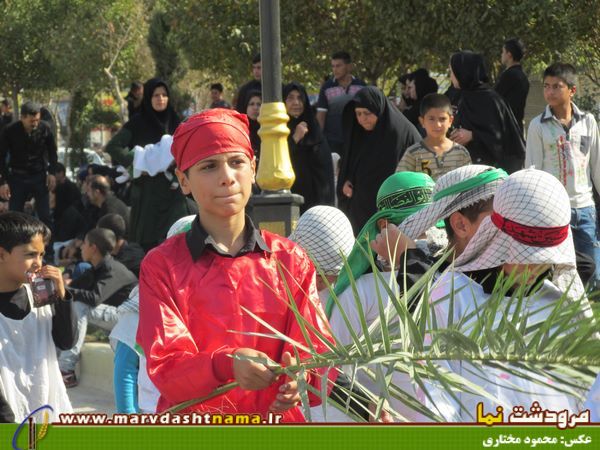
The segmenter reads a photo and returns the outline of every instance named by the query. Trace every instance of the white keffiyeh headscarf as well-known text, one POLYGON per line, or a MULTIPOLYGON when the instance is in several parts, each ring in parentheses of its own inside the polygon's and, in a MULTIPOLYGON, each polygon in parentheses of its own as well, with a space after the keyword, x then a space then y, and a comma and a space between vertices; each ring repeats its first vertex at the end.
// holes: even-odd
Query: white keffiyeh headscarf
POLYGON ((468 165, 453 170, 438 179, 433 191, 433 202, 408 218, 399 226, 399 230, 415 241, 439 221, 448 217, 453 213, 468 207, 480 201, 492 198, 498 188, 507 176, 505 172, 490 166, 482 165, 468 165))
POLYGON ((325 275, 338 275, 343 265, 342 253, 346 258, 350 254, 355 241, 352 227, 347 217, 339 209, 329 206, 315 206, 306 211, 300 218, 295 229, 289 237, 293 241, 300 245, 323 271, 325 275))
POLYGON ((497 189, 493 204, 493 214, 483 219, 477 231, 461 255, 457 257, 454 263, 454 269, 463 272, 494 268, 506 264, 551 264, 554 268, 552 281, 563 292, 569 291, 569 296, 574 299, 579 299, 584 293, 583 285, 576 271, 575 251, 570 226, 571 213, 569 197, 564 187, 555 177, 545 172, 533 169, 526 169, 514 173, 497 189))

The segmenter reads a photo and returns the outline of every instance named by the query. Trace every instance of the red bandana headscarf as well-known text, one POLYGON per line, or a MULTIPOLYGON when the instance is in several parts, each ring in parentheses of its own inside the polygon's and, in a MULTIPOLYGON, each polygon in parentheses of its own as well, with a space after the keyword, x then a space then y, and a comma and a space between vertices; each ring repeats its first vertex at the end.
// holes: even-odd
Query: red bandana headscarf
POLYGON ((491 216, 491 220, 496 227, 517 241, 523 244, 535 247, 551 247, 558 246, 568 238, 569 225, 554 227, 537 227, 524 225, 503 217, 494 211, 491 216))
POLYGON ((192 116, 185 122, 181 123, 174 133, 171 151, 179 170, 184 171, 199 161, 213 155, 229 152, 243 152, 251 159, 255 156, 250 143, 249 132, 249 124, 247 116, 232 110, 217 108, 208 110, 192 116))

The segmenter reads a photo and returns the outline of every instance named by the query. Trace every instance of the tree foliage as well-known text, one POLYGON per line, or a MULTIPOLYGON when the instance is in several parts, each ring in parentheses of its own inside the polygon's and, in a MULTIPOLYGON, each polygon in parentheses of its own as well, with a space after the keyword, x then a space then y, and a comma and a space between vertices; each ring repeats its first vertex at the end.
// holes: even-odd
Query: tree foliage
MULTIPOLYGON (((504 40, 517 36, 525 42, 528 50, 525 67, 535 72, 552 61, 568 57, 588 60, 593 56, 599 61, 597 51, 600 46, 598 19, 600 8, 599 0, 509 0, 505 1, 435 0, 424 2, 413 0, 309 0, 302 2, 281 1, 282 58, 284 79, 296 79, 315 89, 329 72, 329 55, 343 48, 351 53, 356 63, 356 73, 371 83, 385 84, 408 70, 421 66, 440 72, 446 69, 450 55, 458 49, 470 49, 484 53, 494 74, 498 72, 500 51, 504 40)), ((248 78, 251 56, 260 49, 258 0, 185 0, 171 5, 168 10, 176 39, 194 69, 206 69, 236 85, 248 78)))

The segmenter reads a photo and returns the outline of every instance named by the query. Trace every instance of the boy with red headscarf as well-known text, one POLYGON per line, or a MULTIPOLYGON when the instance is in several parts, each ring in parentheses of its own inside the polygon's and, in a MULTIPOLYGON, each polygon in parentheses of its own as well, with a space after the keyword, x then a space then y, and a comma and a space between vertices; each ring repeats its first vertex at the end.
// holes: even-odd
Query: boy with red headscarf
MULTIPOLYGON (((307 256, 297 245, 282 237, 256 228, 245 212, 255 175, 255 161, 249 138, 247 117, 232 110, 214 109, 197 114, 179 126, 174 135, 172 150, 177 166, 176 173, 184 194, 192 194, 200 210, 189 232, 172 237, 150 252, 142 263, 140 275, 140 318, 137 338, 147 358, 148 374, 161 393, 157 408, 159 412, 184 401, 207 396, 220 386, 237 380, 239 387, 191 407, 191 411, 228 414, 261 414, 264 418, 270 411, 283 413, 283 422, 305 421, 299 406, 300 397, 296 381, 277 377, 267 365, 233 356, 268 358, 284 366, 293 365, 294 348, 290 342, 248 334, 253 333, 273 334, 255 316, 300 344, 307 345, 298 322, 288 303, 292 300, 302 316, 323 333, 322 313, 315 283, 315 269, 307 256)), ((307 373, 307 381, 320 390, 322 370, 307 373)), ((311 335, 313 347, 321 353, 327 350, 326 345, 311 335)), ((311 403, 318 403, 318 398, 309 394, 311 403)), ((301 359, 308 355, 297 347, 301 359)))

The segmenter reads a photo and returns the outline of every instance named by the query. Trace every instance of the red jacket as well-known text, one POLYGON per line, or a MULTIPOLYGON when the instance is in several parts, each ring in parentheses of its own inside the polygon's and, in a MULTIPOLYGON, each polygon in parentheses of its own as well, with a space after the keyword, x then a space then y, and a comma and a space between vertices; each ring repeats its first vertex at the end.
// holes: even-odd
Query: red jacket
MULTIPOLYGON (((142 263, 140 275, 140 315, 137 340, 145 352, 149 376, 161 394, 157 408, 159 412, 184 401, 206 396, 219 386, 233 381, 232 359, 227 355, 239 348, 245 347, 264 352, 273 360, 279 362, 284 351, 294 352, 291 345, 280 340, 240 334, 234 331, 253 332, 271 334, 273 333, 241 309, 241 305, 284 334, 301 343, 305 341, 293 313, 287 306, 288 297, 284 283, 278 273, 277 262, 281 263, 290 290, 298 309, 306 319, 327 336, 326 328, 321 321, 324 317, 316 290, 314 268, 308 257, 297 245, 286 239, 262 230, 261 235, 271 252, 258 249, 236 257, 227 257, 207 248, 195 262, 186 243, 186 234, 174 236, 150 252, 142 263)), ((222 395, 191 407, 188 411, 232 414, 239 413, 259 413, 265 416, 285 378, 285 376, 263 391, 248 391, 237 388, 222 395)), ((305 421, 300 408, 296 407, 284 413, 283 422, 305 421)), ((309 373, 309 382, 319 390, 321 382, 319 374, 325 373, 325 369, 309 373)), ((320 354, 328 348, 315 338, 311 341, 320 354)), ((319 396, 310 395, 311 405, 319 404, 319 396)), ((329 379, 335 379, 334 371, 330 371, 329 379)), ((302 360, 308 356, 299 350, 302 360)))

